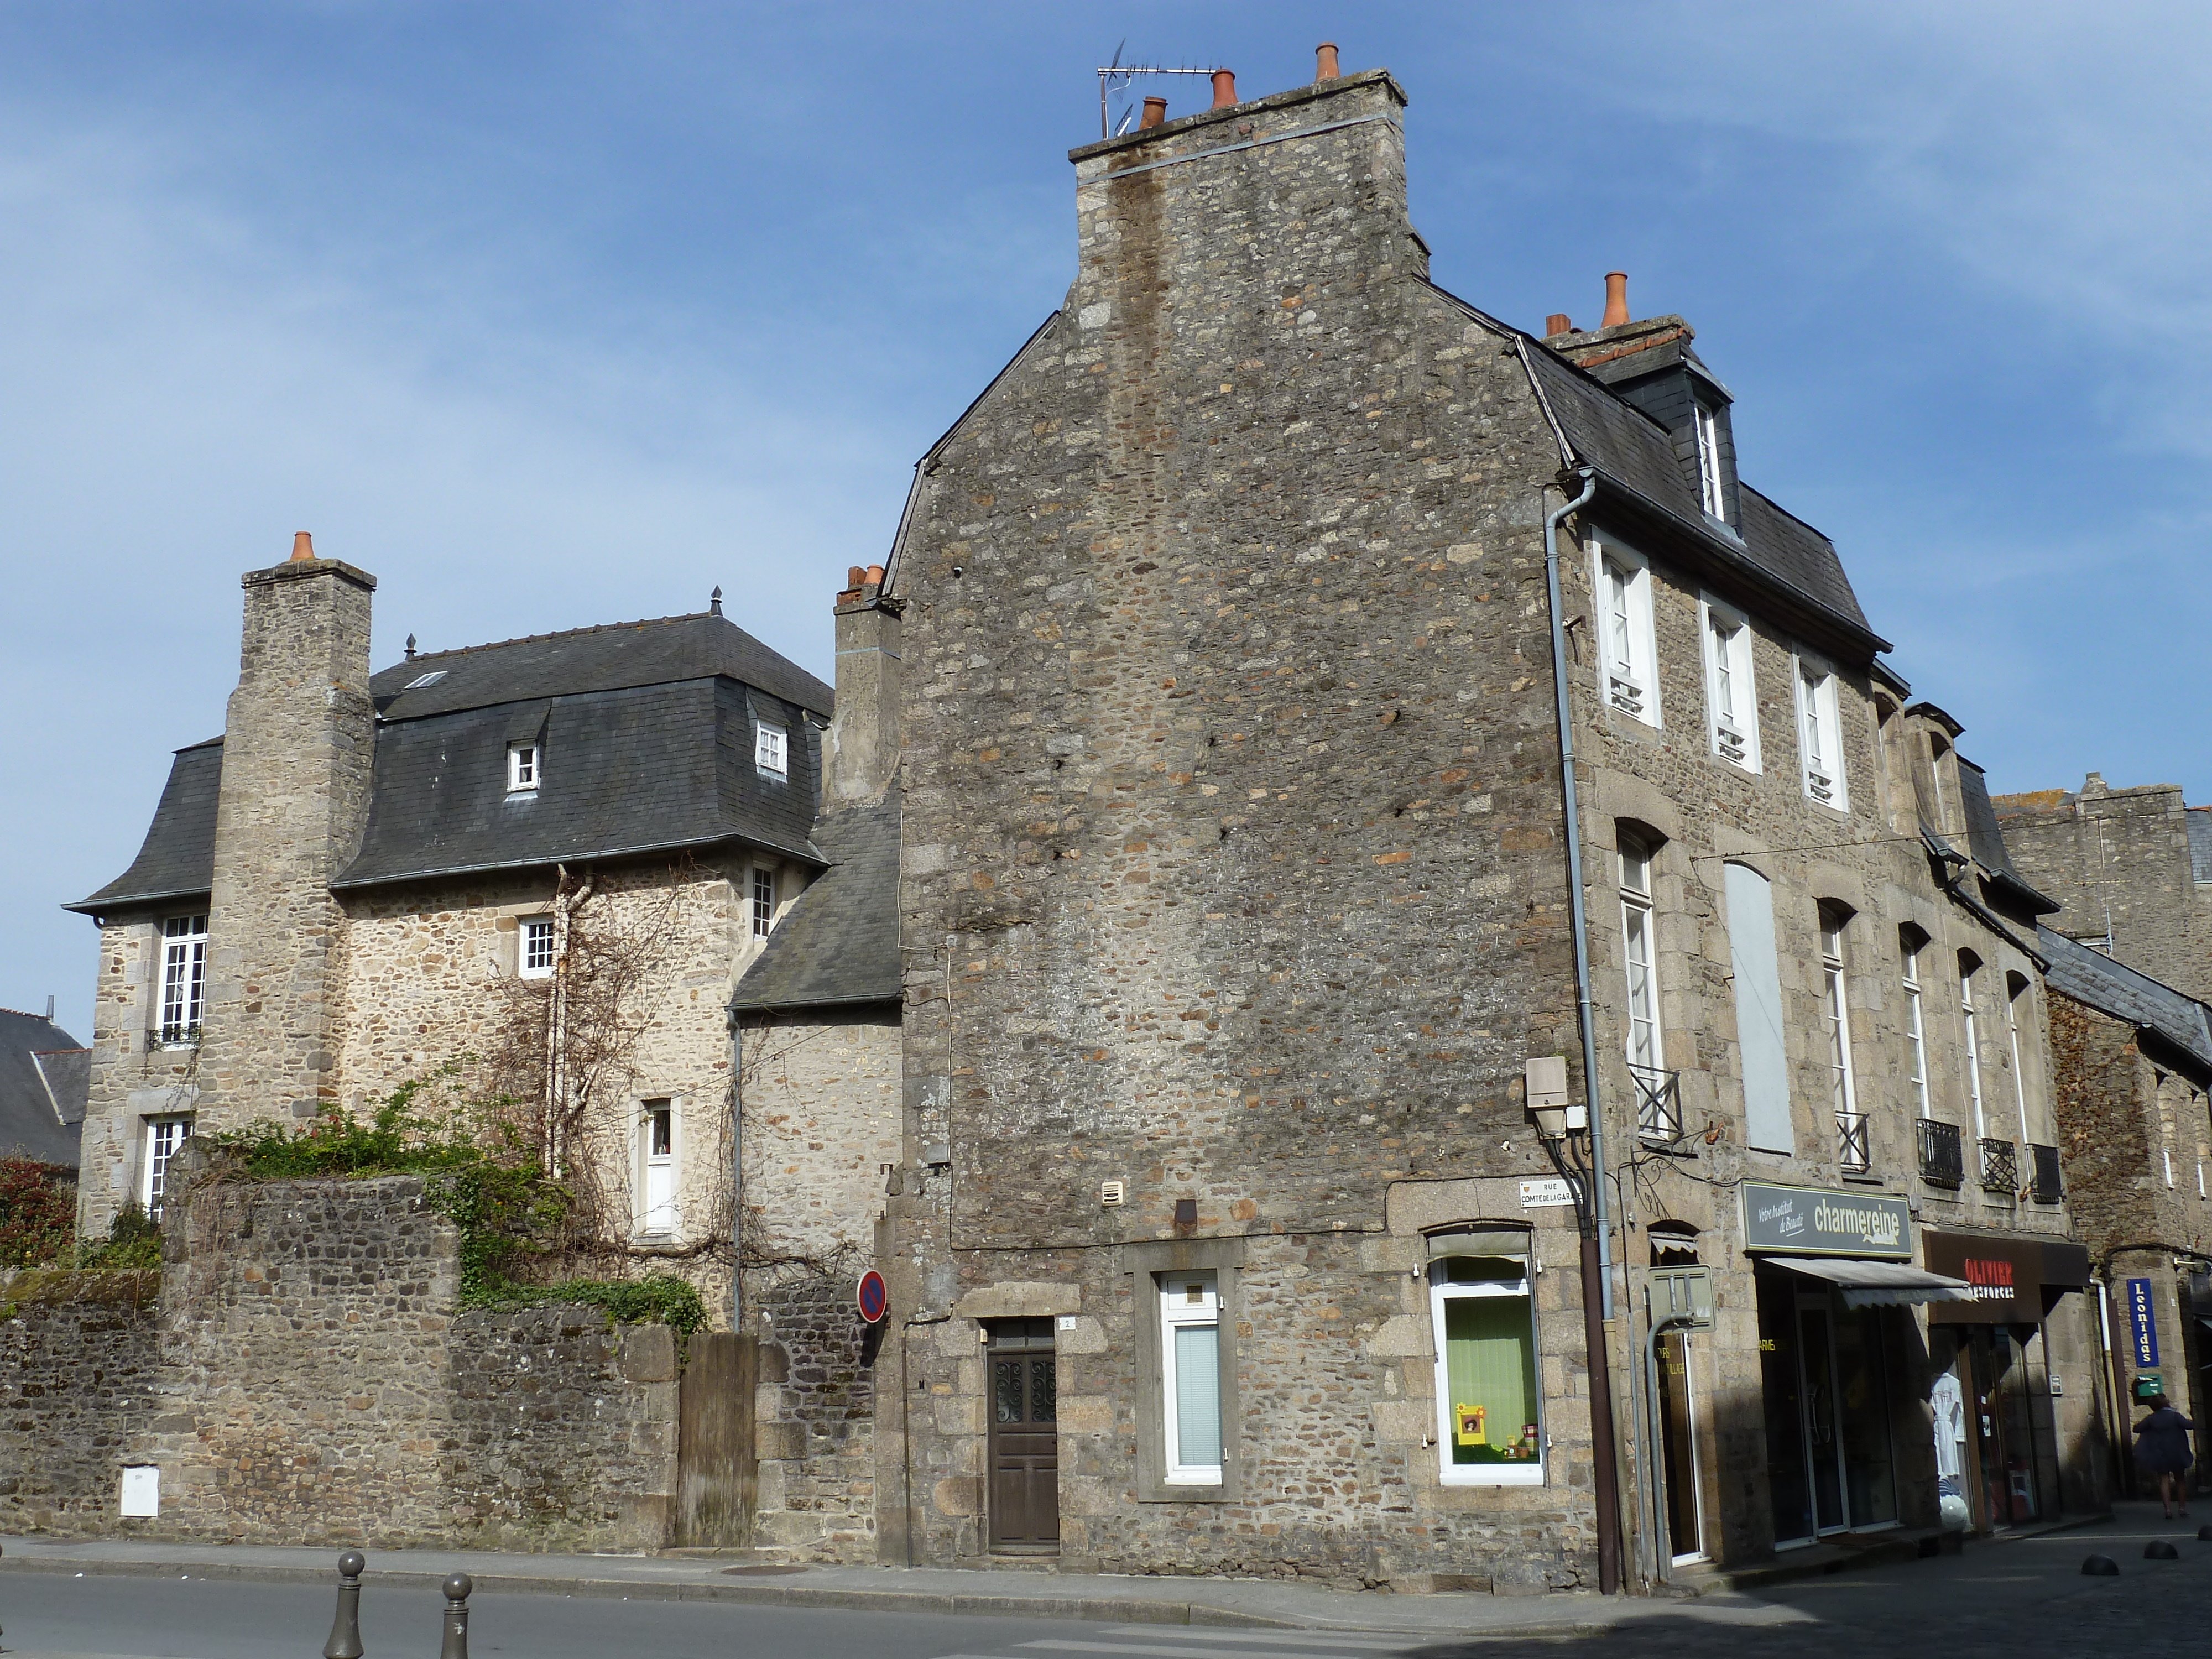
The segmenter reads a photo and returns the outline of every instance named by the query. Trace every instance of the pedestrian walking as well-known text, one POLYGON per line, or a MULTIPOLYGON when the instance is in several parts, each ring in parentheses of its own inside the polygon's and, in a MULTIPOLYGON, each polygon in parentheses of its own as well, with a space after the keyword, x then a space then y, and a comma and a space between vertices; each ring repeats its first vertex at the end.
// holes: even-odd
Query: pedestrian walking
POLYGON ((2174 1519, 2178 1502, 2181 1517, 2187 1518, 2185 1474, 2193 1461, 2188 1435, 2197 1425, 2172 1407, 2163 1394, 2152 1395, 2144 1403, 2150 1407, 2150 1414, 2136 1425, 2137 1468, 2157 1476, 2165 1518, 2174 1519))

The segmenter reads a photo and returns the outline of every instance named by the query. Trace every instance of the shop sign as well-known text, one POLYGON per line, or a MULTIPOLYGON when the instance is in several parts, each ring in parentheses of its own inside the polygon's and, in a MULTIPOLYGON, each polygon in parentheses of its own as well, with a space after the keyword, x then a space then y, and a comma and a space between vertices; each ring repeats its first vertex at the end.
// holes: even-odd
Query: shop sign
POLYGON ((2086 1279, 2086 1256, 2080 1245, 2022 1237, 1950 1233, 1930 1231, 1922 1236, 1923 1263, 1929 1272, 1965 1281, 1972 1290, 1971 1299, 1929 1303, 1929 1322, 1940 1324, 2033 1324, 2044 1318, 2045 1290, 2076 1287, 2086 1279))
POLYGON ((2125 1280, 2125 1298, 2128 1310, 2135 1365, 2139 1370, 2160 1365, 2160 1360, 2151 1280, 2147 1278, 2132 1278, 2125 1280))
POLYGON ((1910 1260, 1910 1212, 1902 1198, 1746 1181, 1741 1186, 1747 1250, 1910 1260))

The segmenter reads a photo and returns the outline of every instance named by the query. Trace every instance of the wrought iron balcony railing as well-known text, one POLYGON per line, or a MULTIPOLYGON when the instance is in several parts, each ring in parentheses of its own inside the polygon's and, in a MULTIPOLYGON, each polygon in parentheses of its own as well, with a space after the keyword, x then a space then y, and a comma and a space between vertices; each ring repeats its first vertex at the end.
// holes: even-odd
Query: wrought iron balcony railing
POLYGON ((1869 1118, 1867 1114, 1838 1110, 1835 1114, 1840 1167, 1846 1173, 1864 1174, 1871 1169, 1869 1118))
POLYGON ((1955 1125, 1920 1118, 1916 1124, 1921 1176, 1932 1183, 1956 1187, 1963 1184, 1964 1170, 1960 1132, 1955 1125))
POLYGON ((2032 1194, 2036 1203, 2056 1204, 2063 1199, 2063 1194, 2059 1152, 2056 1146, 2030 1144, 2033 1169, 2032 1194))
POLYGON ((1682 1137, 1682 1126, 1678 1072, 1631 1064, 1627 1068, 1636 1088, 1638 1133, 1642 1139, 1655 1141, 1676 1141, 1682 1137))
POLYGON ((2017 1153, 2015 1145, 2008 1140, 1984 1138, 1978 1140, 1981 1186, 1987 1190, 2013 1195, 2019 1190, 2017 1153))

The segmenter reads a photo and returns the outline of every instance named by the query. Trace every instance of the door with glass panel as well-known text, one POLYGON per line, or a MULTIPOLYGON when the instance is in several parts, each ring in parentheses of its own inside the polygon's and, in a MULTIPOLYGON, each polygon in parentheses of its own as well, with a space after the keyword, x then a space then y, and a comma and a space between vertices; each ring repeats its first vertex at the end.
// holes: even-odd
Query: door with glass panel
POLYGON ((986 1325, 990 1416, 988 1516, 991 1547, 1012 1551, 1056 1550, 1060 1536, 1057 1485, 1056 1373, 1052 1318, 994 1320, 986 1325))

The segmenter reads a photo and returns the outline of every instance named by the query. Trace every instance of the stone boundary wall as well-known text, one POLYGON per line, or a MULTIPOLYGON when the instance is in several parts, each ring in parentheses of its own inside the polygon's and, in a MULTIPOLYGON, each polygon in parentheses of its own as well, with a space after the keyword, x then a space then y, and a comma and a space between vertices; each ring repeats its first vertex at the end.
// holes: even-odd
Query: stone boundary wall
POLYGON ((131 1438, 149 1416, 159 1355, 155 1310, 161 1275, 148 1273, 25 1273, 0 1285, 0 1530, 74 1533, 101 1529, 115 1515, 119 1471, 131 1438))
POLYGON ((161 1274, 40 1274, 0 1295, 15 1310, 0 1326, 0 1529, 261 1543, 456 1544, 511 1549, 652 1549, 668 1543, 677 1458, 678 1346, 666 1327, 613 1328, 599 1310, 568 1306, 457 1311, 458 1234, 428 1203, 419 1176, 372 1180, 199 1183, 176 1207, 161 1274), (133 1465, 160 1468, 160 1515, 126 1520, 118 1516, 121 1470, 133 1465))
POLYGON ((875 1358, 883 1328, 872 1336, 854 1308, 851 1279, 808 1274, 787 1279, 757 1294, 762 1331, 756 1413, 758 1466, 754 1534, 756 1547, 795 1559, 872 1563, 875 1560, 875 1358))

